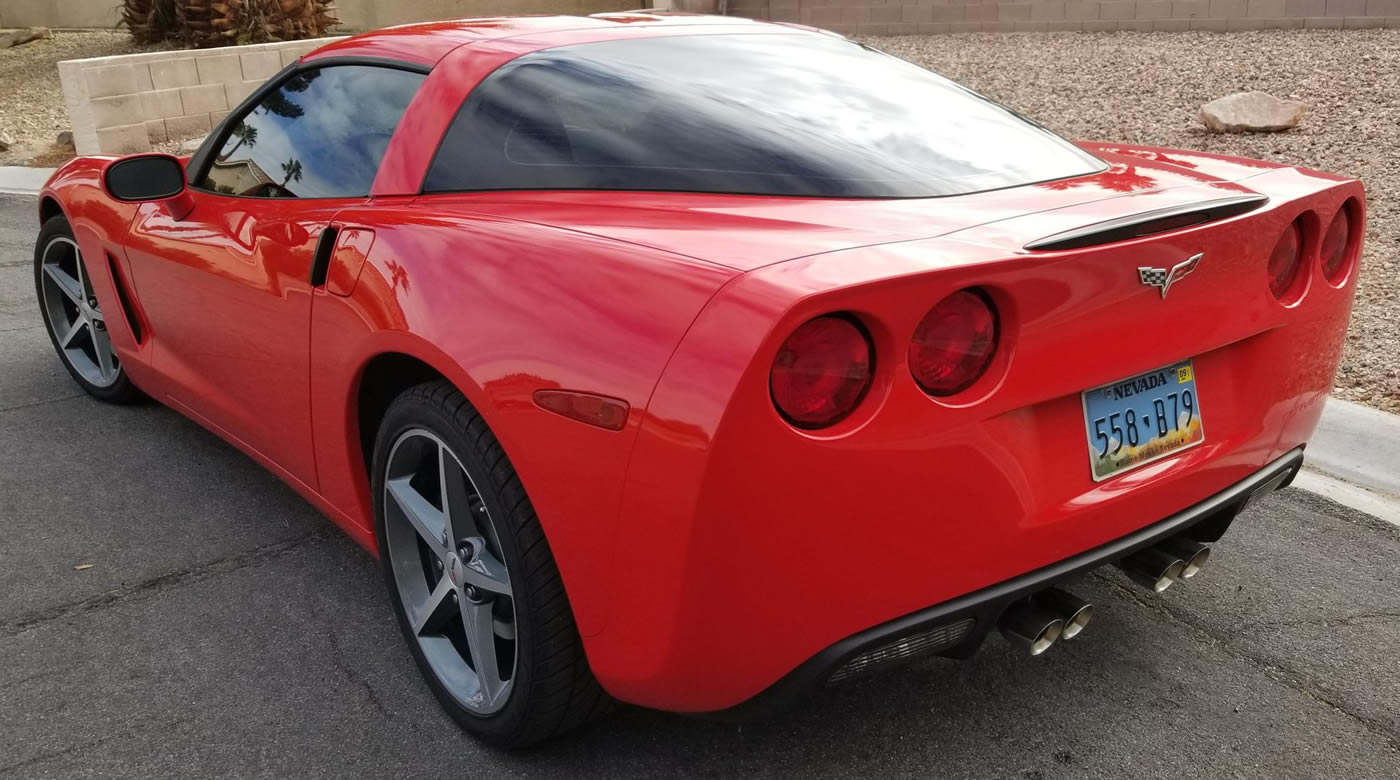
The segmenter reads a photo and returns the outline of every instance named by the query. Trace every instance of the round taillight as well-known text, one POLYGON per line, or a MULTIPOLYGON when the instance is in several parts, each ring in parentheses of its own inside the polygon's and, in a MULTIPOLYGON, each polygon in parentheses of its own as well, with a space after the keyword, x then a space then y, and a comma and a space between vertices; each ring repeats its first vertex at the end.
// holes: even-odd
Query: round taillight
POLYGON ((1273 249, 1268 262, 1269 288, 1274 297, 1281 300, 1285 298, 1297 280, 1302 263, 1301 249, 1302 245, 1302 230, 1299 222, 1295 221, 1286 229, 1273 249))
POLYGON ((1329 282, 1337 282, 1344 276, 1351 235, 1351 221, 1348 208, 1344 207, 1335 215, 1324 236, 1321 246, 1322 269, 1325 277, 1329 282))
POLYGON ((966 289, 951 294, 937 303, 916 327, 908 352, 910 370, 915 380, 927 393, 937 396, 946 396, 960 392, 973 384, 986 370, 997 348, 999 327, 996 312, 988 298, 980 292, 966 289))
POLYGON ((826 315, 808 321, 792 333, 779 349, 770 373, 770 391, 777 410, 794 426, 810 429, 826 427, 844 418, 857 406, 872 383, 873 350, 869 339, 863 330, 851 320, 839 315, 826 315))

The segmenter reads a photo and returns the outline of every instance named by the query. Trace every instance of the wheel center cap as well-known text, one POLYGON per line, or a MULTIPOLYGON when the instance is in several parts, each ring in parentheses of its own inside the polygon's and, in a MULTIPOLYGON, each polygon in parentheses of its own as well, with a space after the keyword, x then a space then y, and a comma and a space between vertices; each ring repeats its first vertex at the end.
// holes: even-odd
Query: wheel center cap
POLYGON ((448 576, 452 584, 456 587, 461 587, 463 581, 464 567, 460 558, 455 554, 450 554, 446 568, 448 576))

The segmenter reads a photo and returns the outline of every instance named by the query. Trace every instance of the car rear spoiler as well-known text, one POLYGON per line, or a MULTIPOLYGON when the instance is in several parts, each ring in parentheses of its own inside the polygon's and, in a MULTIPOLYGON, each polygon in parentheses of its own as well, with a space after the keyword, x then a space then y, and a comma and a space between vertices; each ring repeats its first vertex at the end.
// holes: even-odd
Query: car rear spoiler
POLYGON ((1039 238, 1025 245, 1026 250, 1041 251, 1072 249, 1111 243, 1192 226, 1243 214, 1263 206, 1269 199, 1262 195, 1242 195, 1168 207, 1117 218, 1039 238))

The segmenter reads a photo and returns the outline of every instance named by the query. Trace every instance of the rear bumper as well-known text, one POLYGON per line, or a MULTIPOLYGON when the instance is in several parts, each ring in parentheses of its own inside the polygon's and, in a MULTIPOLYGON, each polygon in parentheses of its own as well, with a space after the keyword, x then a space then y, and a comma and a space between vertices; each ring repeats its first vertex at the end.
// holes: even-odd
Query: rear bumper
POLYGON ((1210 497, 1153 524, 1094 548, 1044 567, 855 634, 824 649, 754 697, 728 709, 705 714, 710 717, 741 720, 761 717, 786 709, 797 700, 823 686, 859 676, 901 662, 935 654, 962 658, 975 652, 1011 603, 1076 575, 1115 562, 1132 553, 1174 536, 1185 535, 1203 543, 1217 541, 1240 511, 1254 498, 1289 485, 1304 461, 1302 446, 1285 454, 1258 471, 1210 497))

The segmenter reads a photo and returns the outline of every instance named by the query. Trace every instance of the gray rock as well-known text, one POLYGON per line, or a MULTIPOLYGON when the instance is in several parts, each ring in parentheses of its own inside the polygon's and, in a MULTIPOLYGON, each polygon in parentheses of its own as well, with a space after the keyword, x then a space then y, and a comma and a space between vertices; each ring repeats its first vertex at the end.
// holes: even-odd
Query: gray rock
POLYGON ((193 154, 203 143, 206 137, 200 137, 192 139, 186 140, 179 145, 179 152, 182 154, 193 154))
POLYGON ((30 41, 52 37, 51 31, 45 27, 33 27, 22 29, 0 31, 0 49, 21 45, 30 41))
POLYGON ((74 146, 74 140, 72 131, 62 131, 57 135, 56 142, 59 146, 66 146, 70 147, 74 146))
POLYGON ((1200 119, 1209 131, 1220 133, 1261 132, 1278 132, 1296 127, 1307 111, 1307 106, 1299 101, 1281 100, 1267 93, 1254 91, 1231 94, 1207 103, 1200 110, 1200 119))
POLYGON ((8 132, 0 130, 0 152, 7 151, 16 143, 15 138, 8 132))

